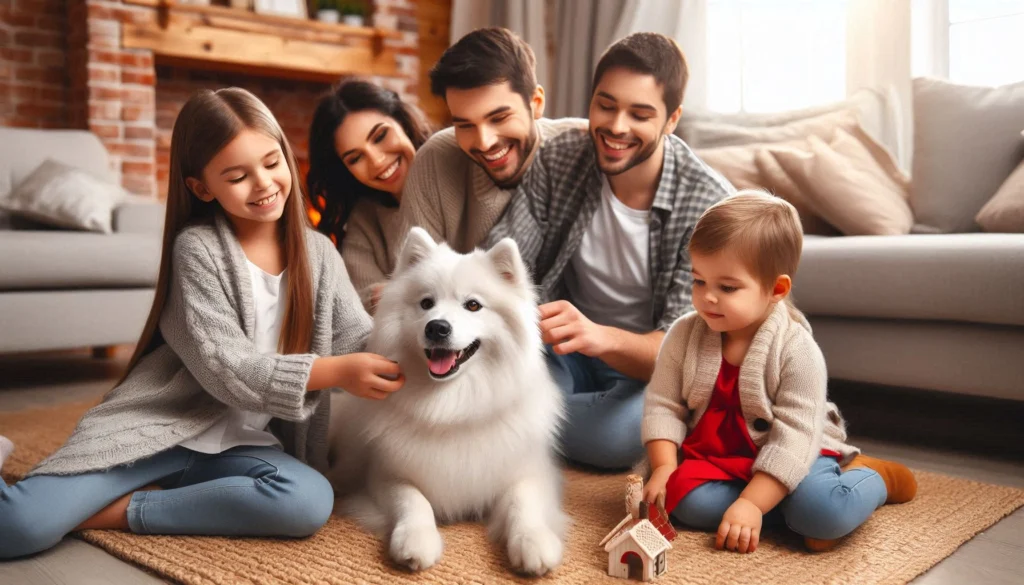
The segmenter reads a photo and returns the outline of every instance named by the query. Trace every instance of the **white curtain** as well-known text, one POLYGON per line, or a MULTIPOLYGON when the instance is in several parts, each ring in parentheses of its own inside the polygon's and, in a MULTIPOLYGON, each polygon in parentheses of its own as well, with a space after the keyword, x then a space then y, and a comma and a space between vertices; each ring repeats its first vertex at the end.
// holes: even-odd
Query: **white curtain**
POLYGON ((896 145, 896 154, 902 166, 908 169, 912 143, 911 11, 911 0, 847 0, 846 85, 848 96, 863 88, 872 88, 884 92, 889 102, 889 115, 882 140, 885 144, 896 145))

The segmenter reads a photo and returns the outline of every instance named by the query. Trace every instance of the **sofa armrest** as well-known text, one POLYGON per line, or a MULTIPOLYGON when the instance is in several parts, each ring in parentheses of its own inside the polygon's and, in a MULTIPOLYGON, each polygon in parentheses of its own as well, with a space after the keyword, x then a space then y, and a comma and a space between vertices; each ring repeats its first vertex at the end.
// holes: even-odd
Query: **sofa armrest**
POLYGON ((162 234, 165 211, 164 204, 151 198, 132 196, 113 210, 113 231, 119 233, 142 233, 158 235, 162 234))

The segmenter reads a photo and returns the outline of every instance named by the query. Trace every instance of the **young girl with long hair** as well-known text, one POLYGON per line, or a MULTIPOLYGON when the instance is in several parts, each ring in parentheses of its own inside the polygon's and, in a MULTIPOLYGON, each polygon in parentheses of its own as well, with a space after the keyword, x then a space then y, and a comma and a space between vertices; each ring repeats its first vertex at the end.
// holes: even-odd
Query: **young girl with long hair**
POLYGON ((313 205, 322 215, 317 229, 336 240, 354 284, 368 311, 373 309, 373 292, 393 270, 395 257, 409 227, 402 224, 398 211, 403 187, 416 152, 431 134, 430 129, 421 112, 414 106, 403 101, 397 93, 370 82, 356 79, 342 82, 321 98, 311 123, 309 145, 310 169, 307 178, 307 185, 313 205))
MULTIPOLYGON (((142 534, 173 534, 302 537, 316 532, 328 520, 334 499, 330 484, 314 467, 326 467, 329 395, 320 390, 337 387, 376 400, 401 387, 403 380, 396 365, 383 357, 360 352, 371 325, 331 241, 309 228, 294 159, 280 126, 263 103, 242 89, 197 92, 183 107, 173 129, 168 194, 161 262, 154 303, 125 377, 93 408, 86 413, 65 445, 11 487, 0 482, 0 560, 47 550, 72 530, 92 528, 120 529, 142 534)), ((0 458, 11 449, 7 441, 0 458)))

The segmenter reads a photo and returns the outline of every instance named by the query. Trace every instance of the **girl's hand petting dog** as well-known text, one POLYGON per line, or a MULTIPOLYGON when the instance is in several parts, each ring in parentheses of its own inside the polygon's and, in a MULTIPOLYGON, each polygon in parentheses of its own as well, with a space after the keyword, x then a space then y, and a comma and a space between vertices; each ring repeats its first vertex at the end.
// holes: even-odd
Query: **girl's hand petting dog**
POLYGON ((757 549, 763 518, 761 510, 750 500, 740 497, 727 509, 717 532, 715 545, 717 549, 725 549, 742 553, 752 553, 757 549))
POLYGON ((337 385, 349 393, 362 398, 377 400, 386 399, 391 393, 400 389, 405 381, 398 364, 382 356, 372 353, 354 353, 339 356, 336 375, 338 380, 337 385))

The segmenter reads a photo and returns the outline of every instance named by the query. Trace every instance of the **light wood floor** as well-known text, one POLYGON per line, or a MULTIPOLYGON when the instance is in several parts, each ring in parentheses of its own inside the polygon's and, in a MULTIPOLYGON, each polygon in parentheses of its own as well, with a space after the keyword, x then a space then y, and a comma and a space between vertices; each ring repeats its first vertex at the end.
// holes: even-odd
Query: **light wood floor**
MULTIPOLYGON (((128 349, 121 348, 113 360, 94 360, 86 353, 38 354, 0 357, 0 411, 11 411, 97 397, 108 389, 127 361, 128 349)), ((959 585, 963 584, 1018 585, 1024 582, 1024 508, 964 544, 966 545, 913 582, 920 585, 959 585)), ((158 583, 162 581, 109 555, 100 549, 73 538, 67 538, 54 549, 27 559, 0 563, 0 583, 26 585, 70 584, 82 585, 128 585, 158 583)), ((1024 463, 988 449, 981 453, 901 443, 890 440, 858 436, 853 441, 871 455, 899 460, 912 467, 991 483, 1024 488, 1024 463)), ((851 419, 853 429, 872 428, 868 421, 851 419)), ((1014 438, 1020 438, 1021 428, 1011 430, 1014 438)))

